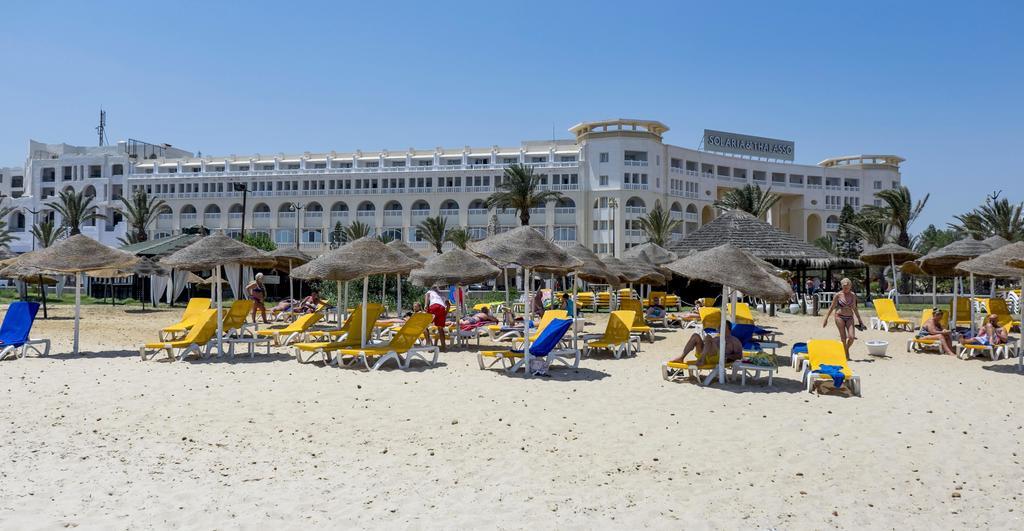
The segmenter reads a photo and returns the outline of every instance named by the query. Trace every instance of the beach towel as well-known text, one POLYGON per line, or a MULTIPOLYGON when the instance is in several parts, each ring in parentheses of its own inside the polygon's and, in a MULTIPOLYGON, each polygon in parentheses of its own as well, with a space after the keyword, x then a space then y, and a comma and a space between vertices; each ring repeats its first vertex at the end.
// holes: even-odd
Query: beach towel
POLYGON ((494 324, 486 321, 481 321, 476 323, 464 324, 460 325, 461 331, 466 331, 466 332, 474 330, 487 325, 494 324))
POLYGON ((832 378, 833 380, 834 387, 838 389, 841 388, 844 382, 845 378, 842 367, 834 365, 821 365, 818 370, 812 372, 826 375, 832 378))
POLYGON ((808 347, 806 342, 796 342, 791 348, 791 354, 808 354, 808 347))

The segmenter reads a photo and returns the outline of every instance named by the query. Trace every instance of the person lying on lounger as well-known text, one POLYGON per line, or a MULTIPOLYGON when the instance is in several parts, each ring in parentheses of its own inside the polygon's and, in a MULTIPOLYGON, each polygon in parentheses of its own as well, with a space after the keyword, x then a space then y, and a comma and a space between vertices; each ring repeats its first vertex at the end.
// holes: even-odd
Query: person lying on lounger
POLYGON ((952 343, 952 335, 950 330, 945 330, 942 325, 942 318, 944 311, 938 308, 933 308, 931 318, 923 324, 917 333, 917 339, 924 339, 937 340, 941 350, 944 354, 955 355, 952 343))
MULTIPOLYGON (((694 333, 687 342, 681 355, 669 361, 674 362, 683 362, 688 354, 695 350, 698 357, 695 363, 699 365, 717 362, 719 350, 719 338, 717 334, 708 334, 702 337, 699 333, 694 333)), ((730 334, 731 322, 725 327, 726 341, 726 362, 730 363, 743 358, 743 347, 741 342, 730 334)))
POLYGON ((1005 344, 1008 337, 1006 331, 1003 327, 998 326, 998 316, 994 314, 989 314, 975 337, 964 339, 961 343, 966 344, 993 346, 1005 344))
POLYGON ((649 320, 659 320, 664 318, 666 313, 666 308, 662 305, 660 297, 656 297, 652 300, 652 304, 647 309, 645 313, 645 318, 649 320))
POLYGON ((459 320, 459 325, 474 325, 482 323, 497 323, 498 319, 491 313, 489 308, 485 306, 478 312, 472 315, 459 320))

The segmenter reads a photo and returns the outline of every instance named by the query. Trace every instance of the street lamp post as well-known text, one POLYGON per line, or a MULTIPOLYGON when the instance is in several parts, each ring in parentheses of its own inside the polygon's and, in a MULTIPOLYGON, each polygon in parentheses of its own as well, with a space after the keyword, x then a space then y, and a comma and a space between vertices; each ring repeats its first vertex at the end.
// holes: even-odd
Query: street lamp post
POLYGON ((292 202, 291 205, 290 210, 296 213, 296 241, 295 243, 296 249, 300 249, 301 233, 301 227, 302 211, 307 205, 303 203, 292 202))
POLYGON ((245 222, 247 206, 247 198, 248 188, 246 183, 239 183, 237 182, 232 184, 234 192, 243 192, 242 213, 242 218, 239 241, 244 241, 245 231, 245 222))
POLYGON ((614 258, 616 254, 616 236, 615 213, 618 207, 618 201, 614 197, 608 200, 608 205, 610 213, 610 222, 609 222, 611 233, 611 254, 614 258))
MULTIPOLYGON (((33 215, 33 221, 32 225, 35 226, 37 222, 37 217, 41 210, 36 210, 30 209, 26 207, 23 207, 25 211, 33 215)), ((32 251, 36 250, 36 236, 34 230, 30 230, 32 237, 32 251)))

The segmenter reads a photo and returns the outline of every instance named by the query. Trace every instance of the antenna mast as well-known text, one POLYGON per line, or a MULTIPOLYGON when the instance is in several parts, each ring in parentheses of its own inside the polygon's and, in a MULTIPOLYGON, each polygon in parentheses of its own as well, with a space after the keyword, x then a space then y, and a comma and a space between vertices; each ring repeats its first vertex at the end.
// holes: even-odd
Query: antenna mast
POLYGON ((98 145, 102 147, 106 144, 105 123, 105 119, 106 115, 105 111, 101 107, 99 118, 99 125, 95 128, 98 134, 98 145))

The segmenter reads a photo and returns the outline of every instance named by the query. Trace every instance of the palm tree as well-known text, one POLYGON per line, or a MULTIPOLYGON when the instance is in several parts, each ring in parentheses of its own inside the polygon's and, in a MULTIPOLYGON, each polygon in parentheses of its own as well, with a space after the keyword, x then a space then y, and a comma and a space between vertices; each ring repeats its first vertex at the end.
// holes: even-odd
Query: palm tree
MULTIPOLYGON (((7 206, 9 207, 0 207, 0 248, 8 248, 10 243, 15 239, 11 234, 11 229, 7 221, 9 215, 14 212, 15 208, 7 206)), ((0 196, 0 203, 4 199, 0 196)))
POLYGON ((825 235, 816 239, 811 243, 817 247, 835 256, 840 256, 841 254, 840 250, 835 240, 831 236, 825 235))
POLYGON ((446 241, 453 243, 457 248, 465 250, 468 244, 472 239, 469 231, 462 227, 459 227, 449 230, 446 236, 446 241))
POLYGON ((391 242, 395 240, 394 236, 392 234, 388 233, 383 233, 379 235, 378 234, 377 238, 379 242, 386 244, 391 242))
POLYGON ((93 221, 105 219, 105 216, 97 212, 95 207, 91 206, 95 196, 87 196, 83 193, 69 189, 59 193, 57 201, 47 204, 61 215, 63 226, 69 230, 69 235, 73 236, 81 233, 81 225, 93 221))
POLYGON ((348 226, 343 228, 341 235, 343 243, 349 243, 370 235, 371 229, 368 224, 356 220, 351 222, 348 226))
POLYGON ((425 218, 417 227, 417 231, 419 231, 422 239, 432 244, 438 254, 442 253, 442 245, 446 242, 447 228, 447 217, 439 216, 425 218))
POLYGON ((850 231, 871 245, 877 247, 884 245, 888 242, 891 228, 886 219, 861 213, 855 217, 848 227, 850 231))
POLYGON ((885 221, 891 229, 895 230, 897 234, 895 241, 898 245, 909 248, 911 244, 911 238, 909 232, 909 228, 921 213, 929 198, 930 194, 926 194, 923 199, 915 203, 912 199, 910 190, 905 186, 880 191, 874 195, 883 202, 883 206, 868 205, 862 211, 863 216, 877 218, 885 221))
POLYGON ((31 233, 39 246, 44 248, 49 247, 55 243, 61 236, 61 232, 60 228, 56 227, 53 221, 47 220, 32 226, 31 233))
POLYGON ((138 188, 131 198, 120 197, 123 207, 119 209, 125 217, 130 229, 123 243, 136 243, 148 240, 148 228, 156 218, 161 209, 166 205, 164 200, 149 196, 144 189, 138 188))
POLYGON ((1000 236, 1010 241, 1016 241, 1024 238, 1024 218, 1022 214, 1023 202, 1016 205, 1011 204, 1007 198, 999 198, 1000 192, 995 192, 987 196, 984 204, 967 213, 955 216, 959 223, 951 223, 949 227, 958 232, 970 234, 976 238, 984 238, 992 236, 1000 236))
POLYGON ((496 191, 487 198, 485 203, 488 208, 500 208, 515 209, 523 226, 529 225, 530 215, 530 209, 543 205, 548 202, 560 199, 563 195, 559 192, 540 190, 542 176, 534 173, 532 168, 517 164, 513 164, 504 170, 503 178, 496 191))
POLYGON ((682 220, 673 220, 669 212, 664 209, 659 202, 647 215, 636 220, 639 224, 641 229, 645 231, 649 242, 665 247, 670 239, 674 230, 682 224, 682 220))
POLYGON ((721 199, 714 202, 715 207, 724 210, 740 210, 751 214, 758 218, 765 218, 770 209, 781 199, 781 195, 772 193, 770 187, 764 192, 759 185, 747 184, 740 188, 729 190, 721 199))

